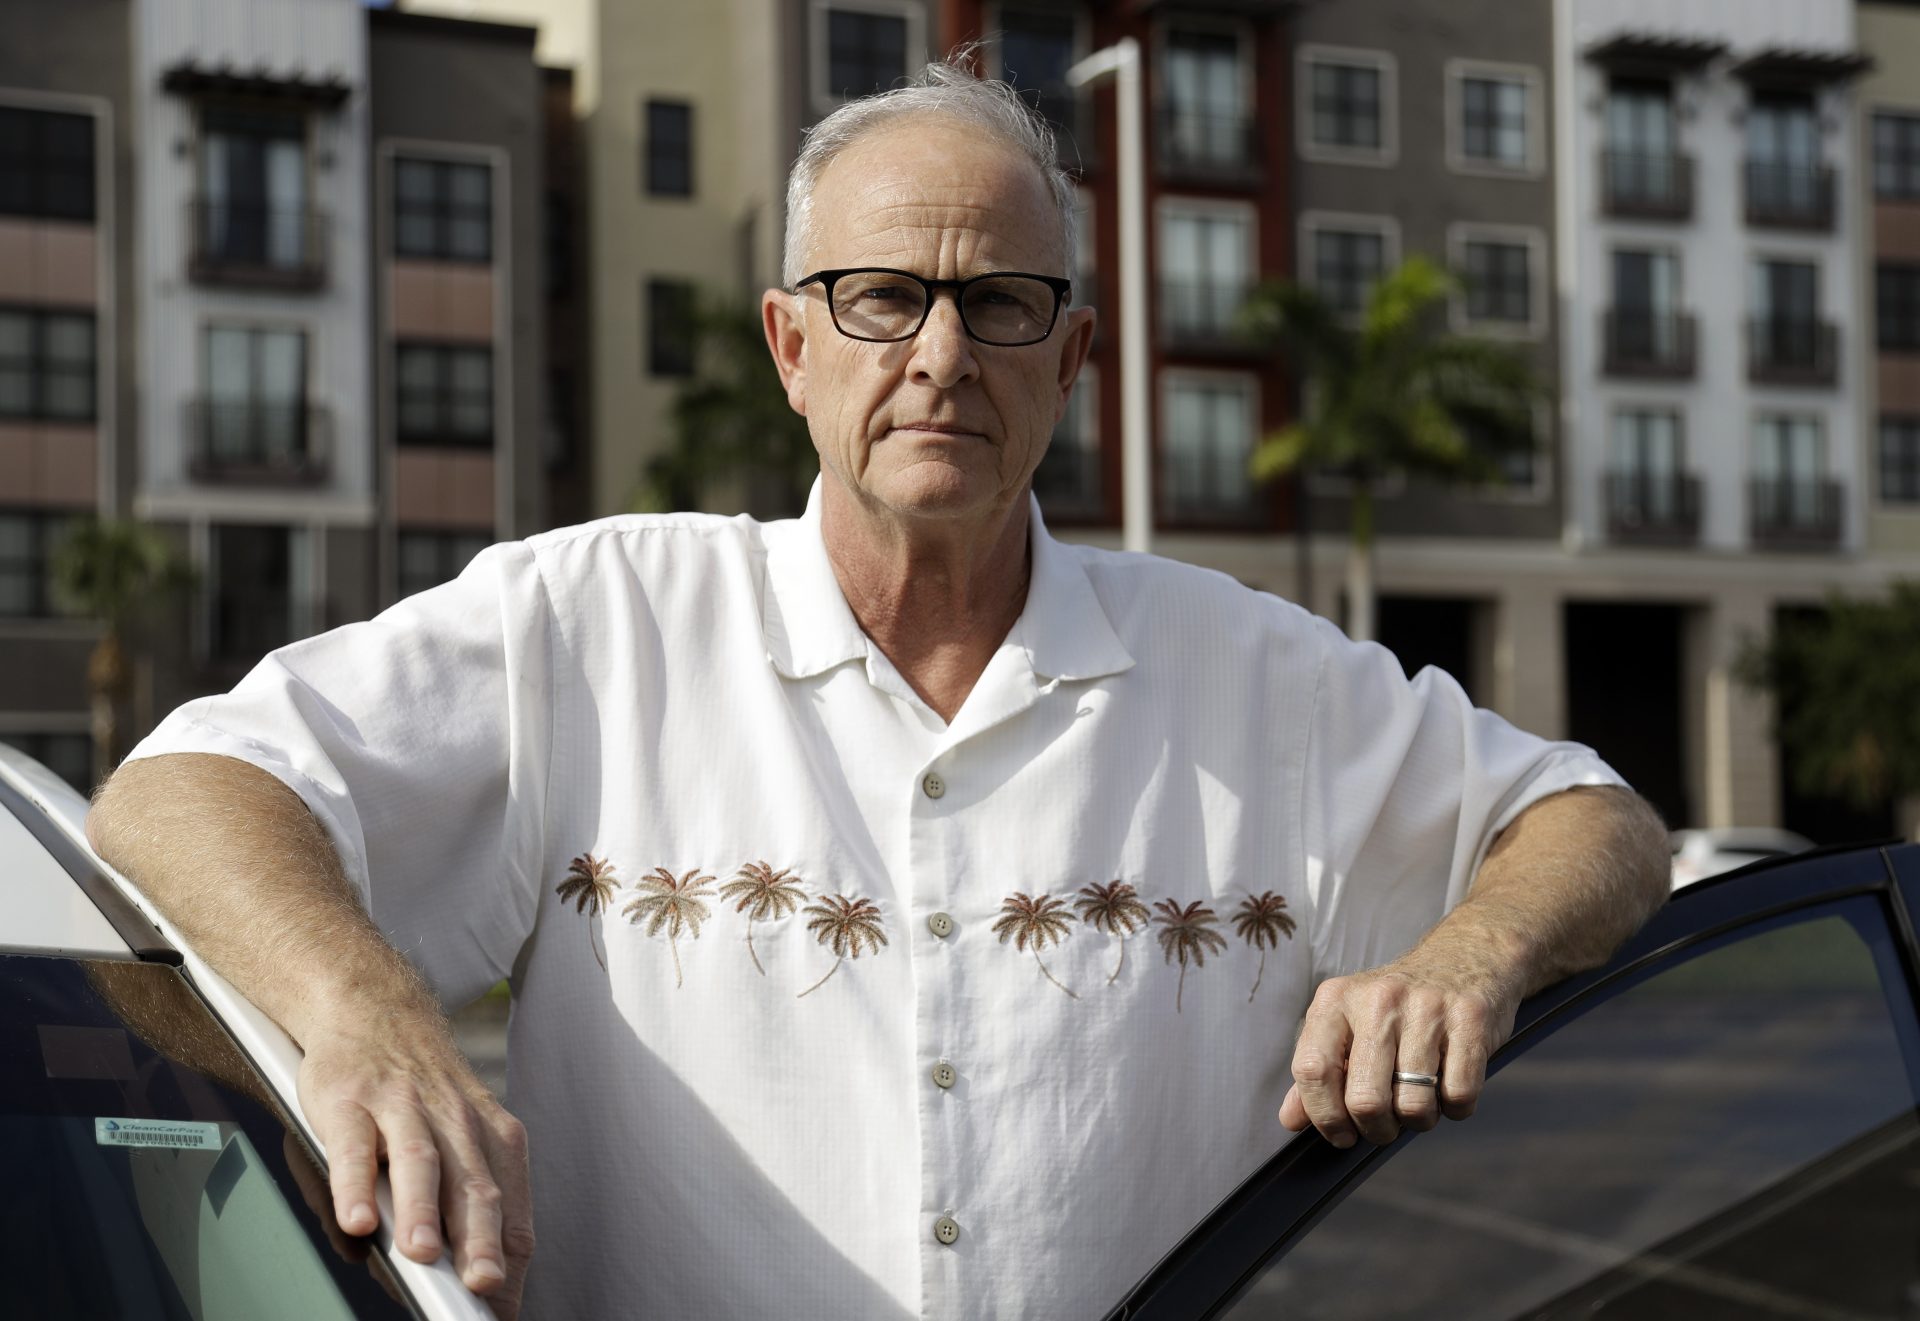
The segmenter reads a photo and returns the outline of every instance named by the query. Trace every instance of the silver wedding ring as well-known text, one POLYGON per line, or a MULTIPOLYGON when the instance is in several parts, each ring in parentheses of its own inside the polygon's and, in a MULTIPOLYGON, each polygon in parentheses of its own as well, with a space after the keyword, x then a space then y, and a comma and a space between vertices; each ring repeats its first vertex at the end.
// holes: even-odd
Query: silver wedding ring
POLYGON ((1396 1070, 1393 1075, 1394 1081, 1400 1083, 1437 1088, 1440 1080, 1438 1076, 1433 1074, 1396 1070))

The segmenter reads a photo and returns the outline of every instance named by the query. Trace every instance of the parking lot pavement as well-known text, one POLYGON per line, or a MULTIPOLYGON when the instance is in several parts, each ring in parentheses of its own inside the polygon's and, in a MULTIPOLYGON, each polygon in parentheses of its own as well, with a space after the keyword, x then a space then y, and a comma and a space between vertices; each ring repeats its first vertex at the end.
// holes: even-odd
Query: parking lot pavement
POLYGON ((478 1000, 451 1016, 458 1043, 479 1076, 499 1099, 504 1097, 506 1076, 507 1030, 509 1002, 505 995, 489 995, 478 1000))

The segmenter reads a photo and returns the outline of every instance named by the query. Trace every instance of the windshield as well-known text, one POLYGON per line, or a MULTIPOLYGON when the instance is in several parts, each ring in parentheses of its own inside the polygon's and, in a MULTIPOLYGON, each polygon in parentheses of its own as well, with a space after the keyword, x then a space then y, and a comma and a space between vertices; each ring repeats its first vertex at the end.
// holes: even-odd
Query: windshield
POLYGON ((368 1265, 363 1245, 345 1238, 329 1218, 323 1178, 269 1106, 264 1086, 176 970, 161 965, 0 955, 0 1267, 0 1315, 26 1317, 111 1317, 161 1321, 304 1321, 415 1316, 386 1292, 394 1285, 376 1256, 368 1265))

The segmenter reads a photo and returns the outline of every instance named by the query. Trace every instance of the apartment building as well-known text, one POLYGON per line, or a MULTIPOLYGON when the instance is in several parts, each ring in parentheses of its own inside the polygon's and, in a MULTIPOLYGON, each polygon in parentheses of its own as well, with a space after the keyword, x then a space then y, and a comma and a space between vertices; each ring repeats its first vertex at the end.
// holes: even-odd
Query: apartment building
POLYGON ((1860 280, 1867 294, 1862 351, 1873 355, 1863 405, 1866 422, 1865 468, 1871 475, 1867 541, 1876 555, 1899 562, 1909 576, 1920 572, 1920 7, 1909 3, 1861 3, 1858 13, 1860 47, 1873 53, 1875 65, 1857 84, 1860 156, 1855 166, 1856 188, 1861 197, 1860 280))

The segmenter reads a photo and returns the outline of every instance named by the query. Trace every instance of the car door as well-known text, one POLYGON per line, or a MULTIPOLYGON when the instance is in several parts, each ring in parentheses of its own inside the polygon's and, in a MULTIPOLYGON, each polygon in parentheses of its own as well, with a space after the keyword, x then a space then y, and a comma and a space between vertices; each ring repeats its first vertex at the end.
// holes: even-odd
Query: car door
POLYGON ((1920 900, 1920 848, 1801 855, 1701 883, 1681 893, 1605 968, 1554 987, 1524 1004, 1473 1120, 1341 1152, 1311 1132, 1288 1144, 1159 1263, 1109 1315, 1115 1321, 1216 1317, 1229 1321, 1448 1318, 1913 1317, 1920 1306, 1920 1060, 1913 905, 1920 900))

